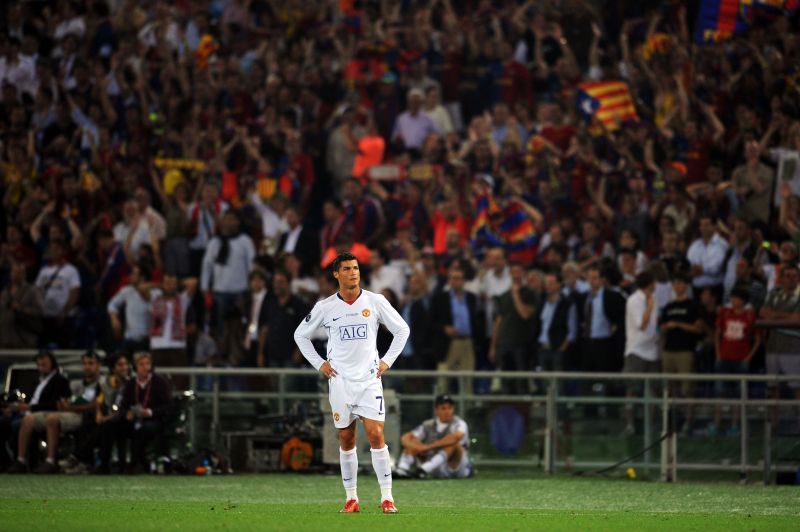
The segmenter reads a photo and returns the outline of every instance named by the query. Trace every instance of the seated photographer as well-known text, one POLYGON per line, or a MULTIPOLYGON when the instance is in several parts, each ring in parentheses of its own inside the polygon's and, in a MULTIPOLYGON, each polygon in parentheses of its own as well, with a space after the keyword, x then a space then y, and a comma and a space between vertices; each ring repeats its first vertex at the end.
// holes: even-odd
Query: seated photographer
POLYGON ((46 415, 45 421, 47 436, 47 447, 48 455, 46 461, 35 470, 36 473, 47 474, 58 472, 57 454, 61 435, 77 431, 83 427, 87 429, 91 431, 94 427, 84 427, 86 425, 94 425, 95 401, 101 391, 100 376, 100 363, 99 356, 94 351, 88 351, 82 355, 82 362, 83 378, 70 381, 71 398, 67 399, 61 399, 57 404, 58 412, 51 412, 46 415))
POLYGON ((428 420, 401 437, 403 452, 397 465, 396 474, 397 478, 412 478, 411 468, 416 464, 417 468, 416 476, 420 478, 430 477, 441 478, 463 478, 472 476, 473 468, 468 456, 469 436, 467 423, 455 414, 454 402, 449 395, 440 395, 435 399, 434 418, 428 420))
POLYGON ((33 392, 29 403, 16 403, 5 408, 0 419, 0 449, 5 456, 6 442, 13 439, 14 433, 18 432, 17 441, 17 461, 8 469, 8 473, 23 473, 29 471, 27 456, 28 449, 33 432, 42 432, 46 430, 46 421, 48 414, 55 412, 59 409, 59 404, 70 396, 70 388, 67 379, 60 374, 57 362, 54 355, 50 352, 41 352, 34 357, 39 375, 39 382, 33 392))
MULTIPOLYGON (((168 380, 154 373, 151 354, 147 352, 140 352, 134 358, 135 376, 125 384, 117 412, 102 422, 101 436, 99 473, 108 473, 110 469, 110 457, 113 444, 119 438, 123 437, 131 440, 132 472, 146 472, 146 452, 148 444, 154 440, 160 440, 166 418, 171 407, 171 386, 168 380)), ((120 456, 120 461, 124 463, 124 456, 120 456)))
MULTIPOLYGON (((100 375, 101 363, 99 356, 93 351, 87 351, 82 357, 84 379, 70 381, 72 397, 70 402, 62 412, 50 414, 47 419, 48 441, 48 456, 55 458, 57 452, 59 435, 75 430, 75 443, 73 453, 65 460, 58 462, 59 469, 68 474, 87 473, 94 458, 94 449, 97 445, 98 437, 98 427, 96 416, 98 401, 103 401, 103 391, 106 385, 106 378, 100 375), (73 429, 75 416, 80 416, 80 424, 73 429)), ((54 472, 48 460, 37 472, 45 473, 54 472)))

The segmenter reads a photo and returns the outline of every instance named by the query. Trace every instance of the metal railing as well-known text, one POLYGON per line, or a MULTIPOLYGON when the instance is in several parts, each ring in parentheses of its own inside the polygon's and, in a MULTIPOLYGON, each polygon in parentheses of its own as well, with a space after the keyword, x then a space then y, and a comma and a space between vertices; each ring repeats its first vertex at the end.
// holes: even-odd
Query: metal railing
MULTIPOLYGON (((798 376, 756 375, 596 373, 556 372, 391 370, 386 377, 409 379, 456 380, 460 390, 466 390, 468 382, 478 379, 523 379, 546 384, 544 393, 524 394, 484 394, 464 393, 452 394, 459 412, 466 412, 469 404, 522 403, 544 406, 543 455, 542 460, 530 462, 552 474, 567 466, 579 468, 599 468, 613 465, 608 461, 575 461, 570 464, 558 458, 559 405, 605 405, 638 406, 643 407, 643 449, 643 460, 629 462, 633 467, 660 470, 661 480, 677 480, 677 470, 700 470, 739 471, 743 476, 756 471, 763 471, 765 483, 778 468, 772 463, 770 409, 792 407, 800 409, 800 400, 773 398, 758 399, 747 396, 750 384, 776 385, 800 380, 798 376), (705 406, 732 406, 739 409, 741 426, 739 464, 706 463, 682 463, 678 460, 677 437, 668 424, 673 408, 686 405, 705 406), (643 393, 640 397, 559 395, 560 384, 571 381, 608 382, 623 384, 633 381, 643 383, 643 393), (670 397, 668 383, 683 381, 717 381, 738 383, 740 392, 738 398, 718 398, 702 397, 688 398, 670 397), (761 465, 748 462, 751 413, 754 409, 764 415, 764 445, 761 465), (661 425, 657 435, 654 420, 655 411, 660 411, 661 425), (653 461, 652 448, 660 442, 659 461, 653 461), (653 392, 660 387, 659 396, 653 392)), ((220 442, 221 422, 220 403, 225 400, 264 399, 276 401, 278 415, 286 414, 290 401, 301 400, 318 401, 324 393, 290 391, 287 380, 298 377, 321 378, 319 373, 311 369, 271 368, 160 368, 158 372, 174 377, 188 377, 190 389, 197 390, 199 377, 211 377, 211 391, 195 391, 198 398, 210 400, 211 410, 209 431, 211 446, 220 442), (269 377, 277 380, 277 389, 272 391, 222 391, 220 378, 237 377, 269 377)), ((398 393, 401 402, 424 402, 431 405, 438 391, 435 384, 430 393, 398 393)), ((521 465, 520 459, 477 459, 476 465, 521 465)), ((193 408, 189 421, 189 440, 196 442, 198 427, 197 415, 193 408)), ((64 370, 80 372, 80 367, 64 366, 64 370)), ((12 368, 34 367, 30 364, 15 364, 12 368)))

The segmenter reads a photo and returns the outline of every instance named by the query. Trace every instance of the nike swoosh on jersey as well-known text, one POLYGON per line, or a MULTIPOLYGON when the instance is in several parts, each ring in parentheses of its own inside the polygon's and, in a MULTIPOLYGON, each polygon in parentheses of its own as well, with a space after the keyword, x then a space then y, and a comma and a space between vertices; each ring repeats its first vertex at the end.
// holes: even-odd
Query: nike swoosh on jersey
POLYGON ((333 320, 331 321, 337 321, 337 320, 342 318, 344 316, 340 316, 336 318, 331 319, 333 320))

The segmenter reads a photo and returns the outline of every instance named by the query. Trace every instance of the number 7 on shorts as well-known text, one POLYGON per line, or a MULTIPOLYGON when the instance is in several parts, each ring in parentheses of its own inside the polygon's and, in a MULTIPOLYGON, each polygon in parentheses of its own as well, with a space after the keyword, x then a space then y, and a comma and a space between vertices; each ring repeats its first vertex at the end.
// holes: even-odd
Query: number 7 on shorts
POLYGON ((375 398, 379 400, 379 414, 382 414, 383 412, 383 397, 381 396, 376 396, 375 398))

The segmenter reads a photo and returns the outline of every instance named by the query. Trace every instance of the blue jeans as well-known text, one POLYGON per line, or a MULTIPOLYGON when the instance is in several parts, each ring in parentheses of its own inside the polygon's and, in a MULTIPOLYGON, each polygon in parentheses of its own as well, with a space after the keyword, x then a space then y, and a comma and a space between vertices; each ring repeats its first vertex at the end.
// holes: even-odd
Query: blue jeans
MULTIPOLYGON (((715 365, 715 374, 749 374, 749 363, 745 361, 736 361, 724 360, 716 360, 715 365)), ((715 391, 717 397, 738 397, 740 393, 740 383, 736 381, 715 381, 715 391)))

